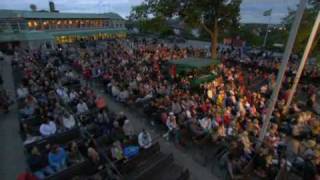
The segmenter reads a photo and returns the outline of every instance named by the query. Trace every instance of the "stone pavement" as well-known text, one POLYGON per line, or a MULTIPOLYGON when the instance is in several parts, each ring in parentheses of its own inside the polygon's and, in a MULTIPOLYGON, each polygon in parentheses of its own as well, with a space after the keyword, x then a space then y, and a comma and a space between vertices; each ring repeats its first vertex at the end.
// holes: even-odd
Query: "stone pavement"
MULTIPOLYGON (((6 114, 0 113, 0 144, 1 142, 0 149, 0 180, 12 180, 16 179, 16 178, 19 173, 24 171, 26 167, 25 158, 23 150, 23 143, 19 135, 19 127, 17 113, 17 106, 13 105, 10 109, 10 113, 6 114)), ((0 62, 0 72, 3 78, 4 83, 4 87, 8 92, 13 100, 15 96, 15 90, 14 83, 13 74, 10 62, 7 57, 5 61, 0 62)))

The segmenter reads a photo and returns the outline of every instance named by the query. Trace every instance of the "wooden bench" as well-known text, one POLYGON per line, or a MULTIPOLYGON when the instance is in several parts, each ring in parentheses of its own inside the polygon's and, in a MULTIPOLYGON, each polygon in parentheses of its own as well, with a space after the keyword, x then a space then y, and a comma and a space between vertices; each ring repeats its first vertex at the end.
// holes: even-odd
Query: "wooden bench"
POLYGON ((25 149, 29 150, 33 147, 35 146, 39 148, 37 149, 44 149, 47 144, 65 144, 65 143, 75 139, 77 139, 81 136, 80 133, 80 129, 77 127, 68 131, 60 133, 47 137, 44 138, 38 141, 32 142, 34 143, 27 144, 23 147, 25 147, 25 149))
POLYGON ((124 179, 133 180, 148 180, 155 173, 160 171, 158 170, 162 168, 165 166, 169 165, 173 163, 173 156, 172 154, 168 155, 166 155, 160 152, 157 153, 151 157, 146 157, 145 156, 146 160, 137 165, 135 169, 134 167, 134 171, 130 172, 127 174, 126 174, 124 179))
POLYGON ((90 168, 91 164, 89 160, 85 160, 77 164, 71 166, 53 175, 47 177, 46 180, 64 180, 71 179, 76 176, 84 175, 87 172, 84 170, 90 168))
POLYGON ((119 167, 121 173, 125 173, 129 172, 142 162, 146 160, 148 157, 152 157, 152 155, 154 155, 160 152, 160 145, 159 143, 155 143, 148 149, 147 149, 140 151, 139 155, 138 155, 134 157, 130 160, 124 164, 119 167))

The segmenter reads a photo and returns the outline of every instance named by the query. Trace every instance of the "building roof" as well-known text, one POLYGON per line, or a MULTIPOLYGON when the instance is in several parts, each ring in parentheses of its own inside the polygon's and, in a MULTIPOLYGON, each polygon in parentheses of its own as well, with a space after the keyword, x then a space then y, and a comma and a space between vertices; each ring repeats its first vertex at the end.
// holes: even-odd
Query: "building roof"
POLYGON ((93 13, 70 13, 50 12, 37 12, 22 10, 10 10, 0 9, 0 18, 17 18, 36 19, 40 19, 38 18, 45 19, 116 19, 123 20, 123 18, 119 15, 115 13, 110 12, 108 13, 97 14, 93 13))
POLYGON ((116 34, 119 33, 126 33, 126 29, 121 28, 123 29, 101 29, 83 30, 79 30, 59 31, 51 31, 53 32, 47 31, 29 31, 17 33, 12 32, 10 33, 0 33, 0 42, 5 42, 24 41, 44 40, 53 40, 55 36, 64 36, 75 35, 82 36, 95 34, 100 33, 116 34))

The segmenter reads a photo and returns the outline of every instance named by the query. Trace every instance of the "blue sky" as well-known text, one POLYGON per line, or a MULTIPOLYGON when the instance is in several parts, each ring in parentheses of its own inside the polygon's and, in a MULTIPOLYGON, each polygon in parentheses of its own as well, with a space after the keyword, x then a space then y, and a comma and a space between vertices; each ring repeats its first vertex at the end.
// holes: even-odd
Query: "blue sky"
MULTIPOLYGON (((269 20, 273 23, 279 23, 283 17, 287 14, 288 7, 295 8, 299 0, 243 0, 241 7, 241 22, 252 22, 265 23, 269 21, 269 20), (262 16, 262 13, 266 10, 273 8, 273 12, 271 18, 262 16)), ((128 16, 129 13, 132 6, 140 4, 144 0, 54 0, 57 9, 63 12, 75 12, 90 13, 115 12, 119 14, 124 17, 128 16)), ((39 9, 48 9, 48 0, 0 0, 0 9, 15 9, 28 10, 31 3, 36 4, 39 9)))

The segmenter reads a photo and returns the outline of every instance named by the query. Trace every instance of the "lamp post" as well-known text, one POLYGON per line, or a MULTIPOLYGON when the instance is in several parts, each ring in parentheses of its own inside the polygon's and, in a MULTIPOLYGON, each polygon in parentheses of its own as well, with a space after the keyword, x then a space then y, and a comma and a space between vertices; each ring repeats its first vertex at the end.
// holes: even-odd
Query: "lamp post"
POLYGON ((320 25, 320 11, 319 11, 316 19, 310 36, 306 47, 300 64, 297 72, 295 77, 293 85, 289 93, 289 95, 284 111, 287 112, 292 101, 294 93, 296 92, 296 89, 300 79, 302 73, 304 68, 310 52, 314 41, 320 25))
POLYGON ((263 120, 263 125, 261 130, 259 136, 258 142, 256 148, 259 149, 264 139, 267 132, 268 127, 269 129, 270 120, 276 104, 283 79, 288 62, 292 51, 295 40, 300 24, 304 11, 306 6, 307 0, 300 0, 300 4, 295 16, 294 22, 293 22, 289 37, 284 54, 282 59, 280 68, 277 77, 276 85, 274 89, 270 100, 268 106, 267 112, 263 120))

